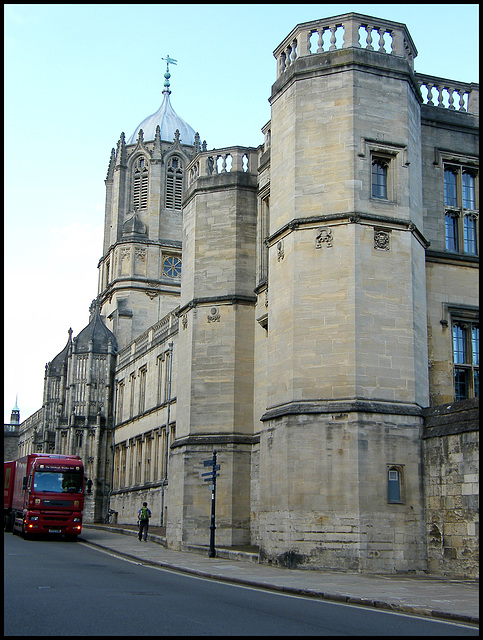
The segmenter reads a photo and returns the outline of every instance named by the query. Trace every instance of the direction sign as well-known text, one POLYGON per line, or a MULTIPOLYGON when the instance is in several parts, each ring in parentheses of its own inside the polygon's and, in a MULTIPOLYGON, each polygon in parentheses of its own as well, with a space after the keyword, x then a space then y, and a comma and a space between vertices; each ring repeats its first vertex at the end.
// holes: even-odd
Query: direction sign
POLYGON ((213 480, 214 478, 219 477, 220 474, 213 474, 209 473, 211 474, 202 474, 202 476, 204 476, 206 475, 210 477, 204 478, 205 483, 206 482, 209 482, 213 480))
POLYGON ((213 459, 203 461, 204 466, 218 466, 219 469, 219 467, 220 466, 215 464, 215 460, 212 458, 213 459))
POLYGON ((200 474, 203 476, 215 476, 213 475, 219 476, 219 474, 215 474, 215 471, 220 469, 219 465, 217 465, 212 471, 205 473, 200 474))

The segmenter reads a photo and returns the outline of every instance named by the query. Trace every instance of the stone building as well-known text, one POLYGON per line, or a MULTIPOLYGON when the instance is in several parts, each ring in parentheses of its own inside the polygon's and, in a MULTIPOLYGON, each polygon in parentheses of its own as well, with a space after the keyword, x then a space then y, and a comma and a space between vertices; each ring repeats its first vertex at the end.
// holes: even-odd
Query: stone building
MULTIPOLYGON (((60 452, 83 452, 95 490, 92 518, 97 522, 110 506, 120 523, 132 522, 143 499, 149 502, 154 522, 166 527, 166 545, 176 549, 208 544, 211 497, 202 477, 203 463, 216 450, 221 468, 217 488, 217 544, 259 546, 261 561, 291 566, 376 572, 423 571, 474 576, 476 569, 475 422, 449 446, 447 435, 426 424, 434 407, 478 397, 478 86, 415 73, 416 48, 405 25, 352 13, 297 25, 275 50, 276 78, 270 93, 271 120, 262 127, 265 143, 258 148, 236 146, 211 150, 172 108, 168 57, 162 105, 112 150, 106 181, 106 208, 103 254, 99 262, 99 288, 90 325, 48 365, 38 440, 60 452), (466 526, 465 543, 450 521, 444 483, 446 464, 462 463, 467 446, 473 460, 452 478, 467 498, 458 502, 460 530, 466 526)), ((31 428, 21 428, 21 440, 32 442, 31 428)))
POLYGON ((84 516, 87 521, 101 521, 106 513, 112 477, 113 387, 117 347, 116 339, 106 326, 101 318, 98 304, 92 303, 90 323, 73 340, 71 328, 65 348, 45 367, 43 407, 20 426, 18 458, 33 452, 42 452, 80 455, 84 464, 86 479, 90 481, 84 509, 84 516))
POLYGON ((423 459, 428 555, 428 568, 431 573, 464 576, 478 576, 478 542, 479 510, 478 499, 479 451, 478 400, 474 398, 469 400, 435 406, 425 410, 425 430, 423 436, 423 459))
POLYGON ((11 460, 17 458, 18 452, 19 427, 20 423, 20 412, 16 402, 14 408, 12 409, 10 422, 4 424, 4 461, 11 460))

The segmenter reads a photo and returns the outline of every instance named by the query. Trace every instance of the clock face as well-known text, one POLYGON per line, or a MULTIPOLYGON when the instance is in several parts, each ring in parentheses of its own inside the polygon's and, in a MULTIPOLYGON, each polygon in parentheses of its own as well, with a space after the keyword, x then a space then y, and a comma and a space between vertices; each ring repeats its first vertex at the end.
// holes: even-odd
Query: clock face
POLYGON ((169 277, 178 278, 181 276, 181 261, 178 257, 170 256, 165 258, 163 262, 163 274, 169 277))

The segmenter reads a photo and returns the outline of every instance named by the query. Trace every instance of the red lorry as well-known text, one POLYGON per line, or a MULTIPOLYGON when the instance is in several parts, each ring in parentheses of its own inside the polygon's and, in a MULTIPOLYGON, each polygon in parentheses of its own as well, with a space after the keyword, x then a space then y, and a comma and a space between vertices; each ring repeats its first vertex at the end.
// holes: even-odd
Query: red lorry
POLYGON ((20 532, 24 537, 33 534, 62 534, 71 539, 76 539, 82 528, 82 514, 84 498, 84 469, 80 456, 71 456, 41 453, 33 453, 17 460, 4 462, 4 527, 6 531, 20 532))

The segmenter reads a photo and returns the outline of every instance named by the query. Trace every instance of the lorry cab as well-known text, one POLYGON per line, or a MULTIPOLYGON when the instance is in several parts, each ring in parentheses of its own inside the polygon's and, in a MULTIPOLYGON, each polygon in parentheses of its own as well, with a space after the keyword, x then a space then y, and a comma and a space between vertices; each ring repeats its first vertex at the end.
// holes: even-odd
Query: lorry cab
POLYGON ((10 518, 14 533, 19 532, 26 536, 34 534, 62 534, 69 538, 75 539, 82 531, 82 513, 84 497, 84 469, 80 456, 67 456, 38 453, 29 455, 16 461, 10 514, 6 514, 5 519, 10 518))

